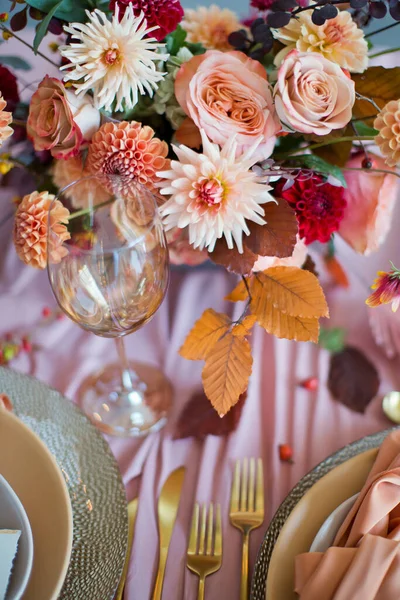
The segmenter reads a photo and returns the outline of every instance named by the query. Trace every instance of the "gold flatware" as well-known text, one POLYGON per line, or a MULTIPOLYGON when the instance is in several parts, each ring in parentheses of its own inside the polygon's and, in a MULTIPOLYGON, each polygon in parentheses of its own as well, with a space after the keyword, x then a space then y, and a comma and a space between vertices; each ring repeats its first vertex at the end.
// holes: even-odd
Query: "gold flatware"
POLYGON ((234 476, 231 493, 230 512, 229 516, 232 525, 242 531, 243 537, 241 586, 240 593, 240 600, 247 600, 248 596, 248 570, 249 548, 249 537, 250 531, 261 526, 264 520, 264 497, 263 474, 263 466, 262 459, 246 458, 242 461, 238 460, 235 465, 234 476))
POLYGON ((221 511, 219 503, 216 507, 216 514, 214 523, 214 507, 211 502, 207 516, 207 510, 204 504, 201 513, 201 523, 200 520, 200 508, 198 503, 196 503, 192 520, 190 539, 187 554, 187 567, 199 576, 198 596, 198 600, 204 600, 205 582, 205 577, 219 570, 222 562, 222 542, 221 511))
POLYGON ((135 524, 138 506, 138 498, 134 498, 128 505, 128 544, 126 556, 122 574, 115 598, 114 600, 122 600, 126 579, 128 572, 134 533, 135 524))
POLYGON ((169 546, 177 514, 185 472, 185 467, 180 467, 171 473, 163 485, 159 498, 158 505, 158 514, 160 549, 159 563, 155 586, 153 596, 153 600, 161 600, 162 590, 165 570, 169 546))

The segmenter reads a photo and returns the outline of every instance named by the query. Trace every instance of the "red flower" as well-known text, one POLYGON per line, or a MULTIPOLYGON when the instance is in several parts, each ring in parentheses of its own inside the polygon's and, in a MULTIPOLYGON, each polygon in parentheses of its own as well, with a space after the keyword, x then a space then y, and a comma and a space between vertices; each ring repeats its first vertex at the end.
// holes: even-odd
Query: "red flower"
POLYGON ((16 77, 14 76, 8 68, 0 64, 0 91, 4 99, 7 103, 7 110, 12 113, 20 99, 18 90, 17 81, 16 77))
POLYGON ((119 17, 122 18, 128 5, 132 5, 135 16, 139 16, 142 11, 147 21, 148 27, 156 26, 160 27, 149 34, 160 41, 168 34, 174 31, 183 18, 184 12, 179 0, 110 0, 110 9, 114 12, 117 4, 119 8, 119 17))
POLYGON ((305 239, 306 245, 318 240, 323 243, 328 242, 332 234, 338 230, 340 222, 343 217, 346 204, 344 197, 344 188, 325 183, 321 176, 314 175, 311 179, 300 174, 296 179, 293 185, 284 191, 285 180, 281 180, 276 187, 276 195, 285 199, 295 211, 299 225, 299 237, 305 239))
POLYGON ((392 265, 393 269, 388 272, 379 271, 377 274, 378 276, 371 287, 372 290, 376 290, 367 298, 366 304, 371 307, 376 307, 382 304, 387 304, 392 303, 392 308, 393 312, 396 312, 400 304, 400 271, 392 265))
POLYGON ((255 8, 261 11, 268 10, 271 6, 273 4, 274 0, 251 0, 250 5, 250 6, 255 8))

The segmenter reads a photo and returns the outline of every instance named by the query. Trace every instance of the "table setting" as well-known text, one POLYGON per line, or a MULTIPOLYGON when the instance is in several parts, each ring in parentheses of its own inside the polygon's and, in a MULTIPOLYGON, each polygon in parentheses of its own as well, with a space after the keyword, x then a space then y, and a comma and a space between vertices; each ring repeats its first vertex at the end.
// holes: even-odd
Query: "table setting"
POLYGON ((249 6, 199 6, 178 0, 79 0, 2 0, 0 10, 0 454, 0 600, 215 600, 237 598, 241 600, 390 600, 398 597, 400 409, 400 272, 398 268, 400 76, 395 38, 400 17, 398 0, 307 2, 300 0, 250 0, 249 6))

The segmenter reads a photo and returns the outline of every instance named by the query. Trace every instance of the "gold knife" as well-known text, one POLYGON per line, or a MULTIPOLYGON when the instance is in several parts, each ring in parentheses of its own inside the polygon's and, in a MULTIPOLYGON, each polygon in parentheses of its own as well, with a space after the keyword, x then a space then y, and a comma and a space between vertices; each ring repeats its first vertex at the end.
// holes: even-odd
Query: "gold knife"
POLYGON ((134 530, 137 512, 138 504, 138 498, 134 498, 128 505, 128 544, 126 556, 121 578, 120 581, 115 598, 114 600, 122 600, 126 579, 128 572, 132 546, 133 542, 134 530))
POLYGON ((159 537, 160 551, 159 563, 153 597, 153 600, 161 600, 163 583, 168 551, 173 530, 178 510, 180 498, 185 472, 185 467, 180 467, 171 473, 163 486, 159 497, 158 506, 159 537))

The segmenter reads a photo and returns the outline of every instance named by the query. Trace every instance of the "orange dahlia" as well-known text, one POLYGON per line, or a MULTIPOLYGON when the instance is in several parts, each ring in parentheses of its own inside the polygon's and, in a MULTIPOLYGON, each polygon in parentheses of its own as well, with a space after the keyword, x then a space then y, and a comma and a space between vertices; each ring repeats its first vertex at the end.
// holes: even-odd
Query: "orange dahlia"
POLYGON ((168 145, 154 136, 154 130, 148 126, 143 126, 139 123, 134 121, 130 122, 123 121, 118 123, 106 123, 94 134, 89 150, 87 162, 87 168, 93 174, 120 175, 126 181, 136 181, 152 189, 160 179, 156 173, 169 167, 169 159, 166 158, 168 153, 168 145))
POLYGON ((375 139, 376 143, 384 156, 386 164, 391 167, 396 167, 400 162, 400 99, 388 102, 377 116, 374 122, 374 127, 379 132, 375 139))
POLYGON ((14 243, 18 257, 26 264, 41 269, 46 268, 48 249, 48 235, 49 227, 52 232, 51 243, 49 251, 52 262, 57 263, 69 252, 62 244, 71 237, 66 227, 70 212, 57 200, 52 204, 55 197, 46 191, 40 192, 34 191, 23 198, 17 209, 14 226, 14 243), (49 220, 49 212, 50 206, 52 207, 49 220))

